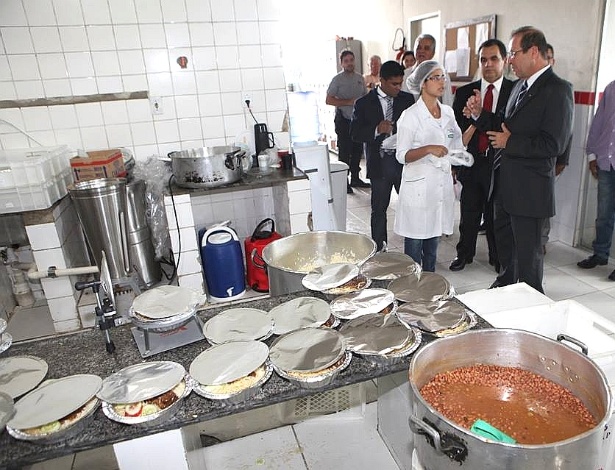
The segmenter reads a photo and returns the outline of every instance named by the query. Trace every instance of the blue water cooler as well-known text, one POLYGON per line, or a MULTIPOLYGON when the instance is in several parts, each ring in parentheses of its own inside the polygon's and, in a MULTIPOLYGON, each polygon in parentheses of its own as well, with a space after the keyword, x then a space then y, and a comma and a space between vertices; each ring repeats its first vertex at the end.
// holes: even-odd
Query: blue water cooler
POLYGON ((206 231, 201 238, 200 253, 207 287, 210 299, 214 301, 231 300, 242 296, 245 292, 245 278, 242 249, 239 239, 234 230, 223 226, 217 226, 206 231))

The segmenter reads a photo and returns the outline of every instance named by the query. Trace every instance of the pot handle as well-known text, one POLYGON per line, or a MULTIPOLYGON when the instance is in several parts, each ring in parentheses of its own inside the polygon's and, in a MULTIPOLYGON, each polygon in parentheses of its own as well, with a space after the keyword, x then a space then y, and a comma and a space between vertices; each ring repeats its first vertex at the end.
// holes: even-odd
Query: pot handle
POLYGON ((412 414, 409 419, 409 425, 411 430, 414 434, 427 436, 428 443, 438 452, 445 455, 451 459, 460 463, 464 460, 468 453, 466 446, 454 436, 450 434, 441 436, 440 431, 431 423, 424 419, 421 420, 412 414))
MULTIPOLYGON (((269 223, 271 223, 271 227, 270 236, 274 234, 275 228, 275 223, 273 219, 271 218, 267 218, 263 220, 262 220, 256 227, 251 237, 251 241, 253 242, 257 239, 257 234, 263 231, 262 229, 269 223)), ((270 237, 265 237, 268 238, 270 237)))
POLYGON ((586 355, 588 355, 588 348, 586 344, 577 339, 566 334, 558 334, 557 337, 557 341, 561 342, 566 341, 572 343, 580 348, 582 353, 586 355))
POLYGON ((254 248, 251 253, 251 261, 254 267, 255 267, 264 271, 266 271, 266 264, 263 258, 262 257, 258 255, 258 249, 254 248))

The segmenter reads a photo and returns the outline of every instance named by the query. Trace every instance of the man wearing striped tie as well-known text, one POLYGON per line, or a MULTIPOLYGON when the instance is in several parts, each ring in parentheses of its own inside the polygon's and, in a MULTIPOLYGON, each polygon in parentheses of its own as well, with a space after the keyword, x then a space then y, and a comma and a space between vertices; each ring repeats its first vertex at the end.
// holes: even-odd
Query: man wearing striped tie
MULTIPOLYGON (((512 90, 504 114, 495 117, 501 124, 501 129, 496 131, 487 130, 491 145, 496 151, 491 192, 494 202, 494 229, 501 270, 491 288, 523 281, 540 292, 544 292, 542 284, 544 257, 541 240, 541 235, 545 220, 555 215, 554 186, 556 157, 564 152, 571 136, 574 100, 571 84, 556 75, 547 61, 547 44, 544 34, 534 27, 526 26, 513 31, 509 44, 508 61, 519 79, 512 90)), ((481 114, 476 122, 478 129, 493 129, 496 122, 481 114)))
POLYGON ((371 182, 371 233, 379 251, 386 247, 387 237, 387 209, 389 205, 391 192, 393 187, 399 193, 403 165, 396 161, 394 139, 388 139, 387 143, 383 145, 384 140, 396 133, 396 122, 403 111, 415 103, 412 94, 401 91, 404 72, 404 67, 394 61, 387 61, 380 67, 380 85, 355 102, 352 116, 350 132, 353 140, 364 144, 366 157, 367 175, 371 182))

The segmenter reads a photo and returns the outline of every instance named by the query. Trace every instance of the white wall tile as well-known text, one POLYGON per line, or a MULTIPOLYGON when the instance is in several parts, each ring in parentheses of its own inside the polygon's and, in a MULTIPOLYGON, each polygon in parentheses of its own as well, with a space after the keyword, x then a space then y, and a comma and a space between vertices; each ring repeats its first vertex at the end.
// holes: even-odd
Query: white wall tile
POLYGON ((261 56, 261 46, 257 45, 246 45, 239 47, 239 61, 241 68, 245 68, 262 67, 263 63, 261 56))
POLYGON ((203 94, 198 96, 198 102, 201 116, 218 116, 222 115, 222 105, 219 93, 211 93, 209 94, 203 94))
POLYGON ((259 23, 255 21, 246 21, 248 22, 237 23, 237 43, 240 45, 253 45, 260 44, 260 36, 259 23))
POLYGON ((142 46, 140 38, 140 34, 138 25, 129 24, 131 25, 115 25, 114 28, 117 50, 141 49, 142 46))
POLYGON ((64 269, 67 267, 66 265, 62 248, 51 248, 53 249, 37 250, 33 250, 33 254, 37 267, 38 271, 46 271, 48 267, 55 266, 60 269, 64 269))
POLYGON ((283 69, 282 67, 275 67, 271 68, 267 67, 262 69, 265 83, 267 88, 285 88, 286 86, 283 69))
POLYGON ((22 108, 22 114, 24 122, 25 130, 29 131, 48 130, 52 128, 49 112, 47 107, 39 106, 35 107, 22 108))
POLYGON ((70 96, 72 92, 69 79, 47 79, 43 81, 44 92, 46 97, 53 97, 70 96))
POLYGON ((78 319, 78 315, 77 311, 76 302, 73 296, 69 296, 51 299, 48 299, 48 304, 51 316, 54 322, 61 322, 78 319))
POLYGON ((192 61, 192 49, 189 47, 177 47, 168 49, 170 67, 172 72, 184 72, 190 70, 190 71, 194 70, 194 65, 192 61), (180 57, 184 57, 188 60, 185 68, 181 67, 179 59, 180 57))
POLYGON ((284 110, 287 108, 286 99, 286 92, 283 88, 279 90, 266 90, 265 94, 266 96, 267 110, 271 111, 278 110, 284 110))
POLYGON ((31 80, 29 81, 18 81, 14 83, 18 99, 35 99, 44 96, 44 92, 43 83, 41 80, 31 80))
POLYGON ((0 25, 5 26, 27 26, 28 24, 25 12, 21 0, 4 0, 0 2, 0 25))
POLYGON ((158 146, 154 144, 149 145, 134 145, 134 156, 137 161, 144 162, 148 160, 149 158, 158 156, 158 146))
POLYGON ((202 139, 203 137, 201 127, 200 119, 196 118, 187 118, 183 119, 179 119, 178 121, 180 136, 182 141, 202 139))
POLYGON ((243 100, 242 93, 238 92, 230 92, 228 93, 221 93, 221 97, 223 114, 227 115, 232 114, 238 114, 242 113, 243 107, 242 109, 243 100))
POLYGON ((152 120, 151 111, 150 107, 149 100, 130 100, 126 102, 130 122, 139 122, 150 121, 152 120))
POLYGON ((237 34, 236 23, 232 22, 222 22, 213 24, 213 29, 215 40, 216 46, 228 46, 237 44, 237 34))
POLYGON ((280 20, 282 12, 278 4, 278 0, 259 0, 257 5, 258 7, 258 18, 261 20, 280 20))
POLYGON ((178 47, 185 47, 190 46, 190 36, 188 27, 188 23, 176 23, 174 24, 165 24, 165 31, 167 43, 169 48, 178 47))
POLYGON ((227 137, 234 139, 234 137, 246 129, 246 123, 243 115, 228 115, 223 117, 223 129, 227 137))
POLYGON ((225 21, 234 21, 235 19, 234 6, 232 2, 225 0, 211 0, 211 9, 212 19, 214 22, 225 21))
POLYGON ((116 76, 120 74, 120 67, 117 52, 113 51, 106 51, 102 52, 92 52, 92 59, 95 72, 97 76, 116 76))
POLYGON ((194 221, 192 209, 190 202, 183 203, 175 198, 175 212, 172 206, 165 205, 165 210, 167 214, 168 223, 170 229, 174 228, 176 229, 179 224, 179 228, 190 227, 194 227, 194 221), (175 213, 176 211, 177 215, 177 221, 175 217, 175 213))
POLYGON ((204 294, 204 286, 203 277, 201 273, 193 273, 195 274, 183 275, 178 277, 178 284, 182 287, 193 289, 200 294, 204 294))
POLYGON ((255 20, 258 18, 257 1, 255 0, 234 0, 235 12, 235 16, 237 21, 246 21, 255 20))
POLYGON ((210 3, 209 1, 199 0, 186 0, 186 4, 187 14, 188 21, 196 22, 211 21, 212 19, 210 3))
POLYGON ((167 45, 164 28, 162 24, 140 24, 139 28, 141 39, 141 41, 143 48, 166 48, 167 45))
MULTIPOLYGON (((179 118, 199 117, 200 113, 199 106, 200 101, 198 100, 196 95, 185 95, 181 96, 175 96, 174 99, 175 103, 176 115, 179 118)), ((166 109, 165 112, 166 115, 166 109)))
POLYGON ((216 63, 216 55, 214 47, 194 47, 193 50, 193 61, 194 69, 199 71, 204 70, 213 70, 217 68, 216 63))
MULTIPOLYGON (((0 118, 5 120, 9 122, 18 127, 23 128, 24 126, 21 109, 15 108, 5 108, 0 110, 0 118)), ((7 126, 0 126, 0 133, 11 133, 15 130, 7 126)))
POLYGON ((95 51, 116 50, 114 35, 112 26, 87 26, 86 29, 90 46, 90 50, 95 51))
POLYGON ((51 0, 28 0, 23 2, 29 26, 40 26, 47 25, 51 22, 54 23, 54 9, 51 0))
POLYGON ((66 52, 80 52, 89 50, 89 44, 87 38, 85 27, 81 26, 59 26, 59 32, 63 49, 66 52))
POLYGON ((260 90, 264 89, 265 85, 265 81, 263 75, 263 69, 259 68, 252 68, 248 69, 241 69, 241 81, 242 85, 241 90, 245 91, 252 90, 260 90))
POLYGON ((69 77, 73 78, 88 77, 94 75, 94 71, 91 56, 89 52, 73 52, 67 53, 65 55, 69 77))
POLYGON ((219 73, 220 82, 220 86, 221 92, 242 91, 242 85, 241 74, 238 68, 232 70, 221 70, 219 73))
POLYGON ((62 47, 59 34, 57 27, 36 27, 30 29, 35 50, 37 53, 58 52, 62 52, 62 47))
POLYGON ((126 102, 122 101, 110 101, 106 102, 101 102, 101 109, 105 125, 116 124, 128 123, 129 119, 126 104, 126 102))
POLYGON ((177 95, 193 95, 197 93, 195 77, 194 73, 191 71, 184 72, 173 72, 172 77, 174 92, 177 95))
POLYGON ((206 23, 202 22, 200 23, 189 23, 189 27, 190 37, 192 47, 199 46, 214 46, 214 38, 213 27, 212 23, 206 23))
MULTIPOLYGON (((177 269, 178 276, 182 276, 196 273, 200 273, 202 269, 200 259, 200 254, 198 250, 192 250, 194 251, 182 252, 179 262, 178 271, 177 269)), ((176 257, 177 260, 177 254, 176 257)))
POLYGON ((282 40, 282 34, 283 30, 279 21, 266 21, 260 23, 261 44, 281 44, 282 40))
POLYGON ((180 149, 180 142, 178 141, 176 142, 162 143, 157 145, 158 151, 158 155, 165 157, 171 152, 176 151, 180 149))
POLYGON ((112 23, 115 24, 137 23, 136 11, 133 0, 108 0, 111 15, 112 23))
POLYGON ((83 25, 84 23, 83 15, 80 0, 53 0, 53 5, 57 20, 57 25, 83 25))
POLYGON ((5 47, 7 54, 24 54, 33 53, 34 49, 30 35, 29 28, 25 27, 2 27, 0 31, 5 47))
POLYGON ((61 105, 57 106, 53 106, 49 107, 49 111, 52 125, 54 129, 61 129, 74 128, 78 127, 78 122, 76 113, 74 105, 61 105))
POLYGON ((153 96, 168 95, 173 95, 173 85, 170 72, 163 72, 161 73, 156 73, 148 74, 147 78, 148 80, 150 94, 153 96))
POLYGON ((74 95, 87 95, 94 94, 98 93, 97 83, 94 77, 87 77, 83 78, 71 78, 70 81, 71 88, 74 95))
POLYGON ((280 45, 262 45, 261 48, 262 63, 270 67, 279 67, 283 65, 281 59, 281 49, 280 45))
POLYGON ((25 227, 29 242, 32 250, 42 250, 61 247, 61 245, 55 225, 52 223, 44 223, 46 224, 31 225, 25 227))
POLYGON ((112 93, 119 93, 124 91, 123 86, 122 77, 118 75, 116 76, 107 76, 97 77, 96 81, 99 93, 103 94, 112 93))
MULTIPOLYGON (((47 299, 63 297, 67 297, 73 295, 73 291, 72 284, 69 278, 65 277, 60 277, 56 279, 41 279, 41 282, 43 290, 47 299)), ((44 267, 43 270, 47 270, 44 267)))
POLYGON ((198 245, 197 234, 194 226, 188 226, 180 229, 179 236, 177 229, 171 230, 169 232, 171 243, 172 248, 174 252, 179 252, 179 237, 181 237, 181 252, 197 250, 199 249, 198 245))
POLYGON ((138 23, 162 23, 162 13, 159 1, 143 0, 135 0, 135 4, 137 13, 138 23))
POLYGON ((81 0, 85 24, 111 24, 111 18, 107 0, 81 0))
POLYGON ((103 126, 97 126, 93 127, 89 127, 81 128, 81 133, 83 144, 84 149, 87 151, 105 149, 109 148, 108 142, 105 129, 103 126))
POLYGON ((139 74, 145 74, 145 66, 143 58, 143 54, 141 50, 126 50, 124 51, 118 51, 119 64, 120 68, 122 74, 126 75, 139 74))
POLYGON ((68 145, 73 148, 83 148, 83 144, 79 130, 75 128, 76 129, 63 129, 55 130, 54 133, 56 137, 56 141, 60 144, 64 144, 68 145))
POLYGON ((138 123, 134 123, 130 124, 131 131, 133 139, 134 145, 146 145, 155 144, 156 138, 153 122, 142 122, 138 123))
POLYGON ((61 321, 54 321, 53 325, 56 333, 66 333, 74 331, 81 329, 81 324, 78 318, 73 320, 61 321))
POLYGON ((104 124, 101 107, 101 105, 98 101, 94 103, 90 103, 76 104, 75 109, 77 117, 80 127, 100 126, 104 124))
POLYGON ((0 81, 11 81, 12 77, 9 64, 8 59, 6 55, 0 55, 0 81))
POLYGON ((128 76, 126 75, 122 76, 122 80, 124 88, 124 91, 129 92, 136 91, 140 91, 147 90, 148 86, 146 74, 141 74, 139 75, 132 75, 128 76))
POLYGON ((168 54, 166 49, 145 49, 144 52, 144 57, 146 69, 147 73, 164 72, 170 71, 169 63, 168 54))
POLYGON ((11 72, 14 80, 27 80, 40 79, 40 77, 35 55, 33 54, 25 54, 23 55, 9 55, 8 59, 11 68, 11 72))
POLYGON ((220 89, 219 74, 217 70, 212 70, 210 71, 197 71, 195 75, 196 75, 197 87, 199 94, 208 93, 219 93, 220 89))
POLYGON ((224 137, 225 133, 224 124, 224 119, 220 116, 215 116, 213 117, 205 117, 201 118, 203 133, 203 138, 213 138, 224 137))
MULTIPOLYGON (((3 82, 0 88, 0 99, 5 100, 12 100, 17 99, 17 95, 14 83, 10 82, 3 82)), ((26 142, 25 146, 29 145, 26 142)))
POLYGON ((216 59, 217 63, 219 69, 231 69, 239 67, 239 54, 237 46, 215 46, 216 55, 216 59))
POLYGON ((154 123, 156 141, 160 143, 164 143, 173 142, 179 141, 179 132, 177 122, 177 120, 167 120, 165 121, 158 121, 154 123))
POLYGON ((172 22, 185 22, 187 19, 187 15, 185 5, 183 1, 179 2, 175 0, 161 0, 160 2, 161 4, 163 19, 165 23, 172 22))
POLYGON ((107 125, 106 130, 108 137, 109 146, 112 148, 121 147, 129 147, 133 145, 132 136, 129 124, 118 124, 116 125, 107 125))

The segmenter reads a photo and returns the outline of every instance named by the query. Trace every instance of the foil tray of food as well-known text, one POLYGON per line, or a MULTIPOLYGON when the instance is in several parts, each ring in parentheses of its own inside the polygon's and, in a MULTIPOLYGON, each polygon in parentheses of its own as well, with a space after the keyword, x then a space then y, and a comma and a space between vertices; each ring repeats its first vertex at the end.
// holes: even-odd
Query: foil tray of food
POLYGON ((408 329, 396 316, 391 314, 385 315, 375 313, 356 318, 348 321, 340 328, 340 332, 345 340, 348 350, 360 355, 373 355, 384 356, 405 346, 413 335, 412 330, 408 329))
POLYGON ((15 399, 34 389, 39 385, 46 375, 48 371, 48 365, 43 359, 33 356, 23 355, 25 356, 13 356, 0 359, 0 392, 3 392, 15 399))
POLYGON ((333 288, 323 291, 323 292, 328 300, 334 300, 337 296, 356 292, 371 287, 372 280, 364 274, 360 273, 359 275, 343 284, 337 287, 333 288))
POLYGON ((195 393, 204 398, 224 401, 230 404, 235 404, 244 402, 251 399, 260 391, 262 386, 270 379, 273 373, 273 368, 270 362, 268 361, 249 374, 232 382, 218 385, 206 385, 202 384, 193 378, 193 389, 195 393))
POLYGON ((430 301, 435 301, 447 299, 454 295, 454 291, 449 281, 439 274, 430 272, 422 272, 420 276, 412 275, 401 277, 389 282, 388 289, 394 293, 396 300, 403 302, 430 301))
POLYGON ((204 325, 203 329, 203 333, 208 342, 213 345, 219 344, 230 341, 246 341, 255 340, 262 341, 272 336, 274 327, 271 317, 265 311, 258 309, 241 307, 226 310, 209 319, 204 325))
POLYGON ((360 291, 340 296, 333 300, 330 305, 331 310, 336 317, 345 320, 349 320, 373 313, 391 313, 397 306, 393 293, 387 289, 373 288, 367 288, 360 291))
POLYGON ((352 354, 350 351, 346 351, 342 357, 337 362, 330 366, 319 370, 309 371, 290 371, 284 370, 274 365, 274 369, 279 376, 289 381, 300 388, 311 389, 318 389, 329 385, 334 381, 338 374, 347 368, 351 364, 352 354))
POLYGON ((94 414, 101 402, 95 397, 102 384, 102 379, 96 375, 82 374, 46 381, 38 387, 22 397, 15 405, 15 414, 6 424, 7 431, 15 438, 39 444, 49 444, 63 441, 79 434, 90 424, 94 414))
POLYGON ((476 325, 477 321, 476 316, 469 311, 465 306, 453 300, 441 300, 439 301, 420 301, 403 304, 398 308, 397 315, 401 322, 409 327, 413 326, 427 333, 440 337, 460 333, 476 325))
POLYGON ((422 270, 420 265, 414 261, 411 257, 401 252, 379 252, 365 262, 361 269, 362 272, 372 279, 381 280, 390 280, 409 275, 420 275, 422 270))
POLYGON ((268 312, 271 317, 274 325, 272 334, 281 335, 297 329, 309 327, 317 327, 322 326, 328 321, 331 316, 331 309, 328 303, 321 299, 313 297, 299 297, 283 303, 275 307, 268 312))
POLYGON ((408 336, 408 341, 399 348, 382 355, 376 354, 357 354, 369 362, 384 366, 391 366, 401 362, 420 347, 422 342, 422 332, 416 328, 411 328, 412 334, 408 336))

